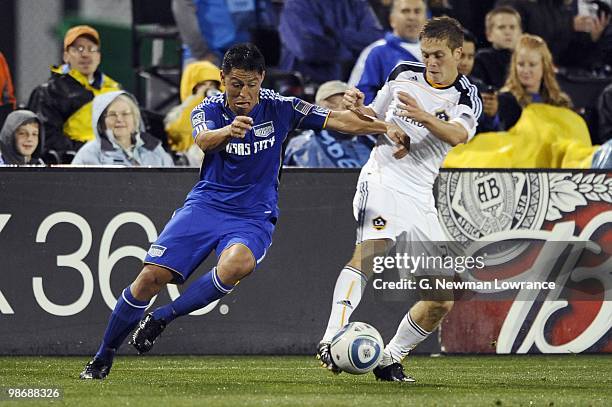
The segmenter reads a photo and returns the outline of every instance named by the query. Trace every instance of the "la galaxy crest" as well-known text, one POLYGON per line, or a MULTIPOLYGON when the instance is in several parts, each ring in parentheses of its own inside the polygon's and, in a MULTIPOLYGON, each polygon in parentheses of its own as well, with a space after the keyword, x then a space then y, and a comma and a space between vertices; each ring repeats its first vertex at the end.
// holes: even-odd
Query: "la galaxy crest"
POLYGON ((383 217, 379 216, 375 218, 372 220, 374 229, 379 230, 379 231, 384 229, 386 226, 387 222, 383 217))

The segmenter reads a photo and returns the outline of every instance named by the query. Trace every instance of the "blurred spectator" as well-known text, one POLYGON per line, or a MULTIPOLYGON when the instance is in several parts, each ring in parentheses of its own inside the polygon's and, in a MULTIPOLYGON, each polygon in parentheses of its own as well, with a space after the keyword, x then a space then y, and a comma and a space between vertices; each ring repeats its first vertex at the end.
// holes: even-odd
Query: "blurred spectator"
POLYGON ((543 103, 566 108, 571 107, 571 101, 568 95, 562 92, 555 76, 552 55, 545 41, 540 37, 524 33, 520 38, 512 57, 509 76, 499 95, 499 106, 498 113, 501 129, 506 130, 514 126, 520 117, 523 108, 531 103, 543 103))
POLYGON ((389 20, 391 5, 392 7, 393 0, 369 0, 370 5, 376 15, 379 22, 385 31, 390 31, 391 29, 389 20))
MULTIPOLYGON (((292 138, 289 142, 285 152, 284 165, 292 166, 318 168, 360 168, 367 162, 375 142, 371 136, 354 136, 323 129, 319 131, 307 130, 292 138)), ((320 85, 315 98, 317 104, 335 111, 342 110, 342 100, 344 93, 349 87, 346 83, 339 81, 330 81, 320 85)))
POLYGON ((173 14, 183 42, 183 55, 185 64, 198 60, 207 60, 218 65, 221 58, 227 49, 234 44, 250 41, 250 31, 261 25, 272 25, 274 16, 268 14, 274 12, 269 0, 172 0, 172 7, 173 14))
POLYGON ((450 0, 429 0, 428 3, 430 12, 432 17, 448 16, 454 18, 453 8, 449 1, 450 0))
POLYGON ((18 110, 9 114, 0 132, 0 161, 7 165, 43 165, 44 163, 40 157, 41 147, 44 140, 44 130, 41 125, 41 122, 34 112, 26 110, 18 110))
POLYGON ((484 83, 498 89, 502 87, 506 80, 512 53, 515 48, 518 39, 521 34, 521 15, 511 7, 503 6, 494 9, 487 14, 485 20, 485 25, 487 40, 492 44, 491 48, 480 49, 476 55, 472 75, 477 78, 481 79, 484 83))
POLYGON ((605 142, 612 139, 612 84, 609 84, 603 91, 599 98, 598 103, 599 133, 599 140, 605 142))
POLYGON ((576 7, 571 5, 572 1, 562 0, 539 0, 535 1, 523 0, 503 0, 499 2, 511 5, 521 14, 522 18, 524 31, 541 37, 550 45, 550 49, 553 56, 554 63, 559 66, 589 68, 598 52, 598 47, 605 47, 605 43, 600 45, 599 41, 607 27, 610 19, 609 14, 589 15, 576 14, 576 7))
POLYGON ((64 50, 63 57, 65 65, 51 67, 51 78, 45 83, 36 88, 29 97, 28 108, 36 113, 43 123, 45 130, 46 139, 43 148, 43 155, 53 156, 58 163, 69 163, 72 158, 72 154, 86 142, 95 138, 91 124, 92 120, 91 102, 95 96, 120 89, 120 85, 99 70, 101 59, 100 39, 97 31, 89 26, 82 25, 73 27, 67 32, 64 38, 64 50))
POLYGON ((582 66, 599 74, 609 75, 612 74, 612 24, 610 24, 610 16, 612 13, 612 0, 578 0, 576 5, 576 15, 574 18, 574 28, 578 30, 581 29, 591 35, 591 40, 595 42, 595 50, 588 56, 590 57, 582 66), (590 17, 590 19, 584 17, 590 17))
POLYGON ((174 165, 171 157, 162 147, 159 140, 144 132, 144 125, 135 99, 125 91, 116 91, 97 96, 93 101, 93 109, 92 124, 94 128, 96 139, 88 142, 77 152, 72 164, 83 165, 108 165, 169 167, 174 165))
POLYGON ((222 89, 220 71, 218 67, 207 61, 199 61, 190 64, 186 67, 181 79, 180 90, 180 95, 182 103, 169 111, 164 120, 165 128, 169 138, 170 148, 175 152, 184 153, 188 161, 188 165, 192 167, 199 167, 202 161, 204 155, 202 150, 198 146, 194 144, 190 116, 193 109, 197 104, 201 103, 204 98, 219 93, 222 89))
POLYGON ((345 78, 345 68, 347 73, 354 63, 358 55, 366 46, 383 37, 384 33, 367 0, 286 0, 281 16, 279 31, 282 46, 279 68, 286 71, 297 71, 302 73, 306 81, 323 82, 336 79, 345 78))
POLYGON ((12 79, 9 67, 4 55, 0 51, 0 105, 11 105, 13 110, 16 108, 16 100, 14 95, 14 91, 12 79))
POLYGON ((389 22, 394 32, 387 32, 384 38, 373 43, 363 50, 354 67, 349 80, 349 84, 356 87, 364 93, 365 97, 364 104, 369 104, 374 98, 379 89, 383 86, 388 76, 399 61, 422 61, 419 38, 420 32, 426 21, 427 6, 424 0, 393 0, 389 22))
POLYGON ((477 42, 477 47, 484 47, 487 43, 485 29, 485 17, 487 13, 493 9, 496 2, 496 0, 450 0, 450 4, 452 8, 452 16, 460 21, 463 27, 475 35, 478 41, 477 42))
POLYGON ((464 30, 464 39, 462 53, 458 68, 458 72, 463 75, 467 76, 470 81, 476 85, 483 101, 483 111, 478 120, 477 133, 495 131, 499 129, 499 123, 496 115, 498 108, 498 100, 496 90, 479 79, 471 76, 475 58, 477 40, 475 36, 465 28, 464 30))

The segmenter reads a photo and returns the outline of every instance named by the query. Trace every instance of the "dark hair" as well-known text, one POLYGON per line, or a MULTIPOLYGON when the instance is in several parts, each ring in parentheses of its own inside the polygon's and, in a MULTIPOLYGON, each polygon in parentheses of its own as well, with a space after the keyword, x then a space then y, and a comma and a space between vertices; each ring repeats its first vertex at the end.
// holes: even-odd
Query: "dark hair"
POLYGON ((259 49, 254 45, 250 43, 244 43, 242 44, 237 44, 231 47, 225 54, 222 63, 222 70, 224 74, 229 74, 232 69, 240 69, 246 71, 256 71, 261 74, 265 69, 265 61, 263 56, 259 49))
POLYGON ((36 118, 29 118, 20 123, 19 126, 15 129, 17 129, 22 126, 24 126, 30 124, 38 124, 40 129, 41 124, 40 120, 36 118))
POLYGON ((474 34, 472 33, 468 30, 464 28, 463 31, 463 41, 466 42, 470 42, 474 43, 475 47, 476 49, 477 47, 478 42, 474 34))
POLYGON ((446 40, 447 44, 452 51, 462 46, 464 38, 463 28, 459 22, 453 18, 444 16, 434 18, 426 22, 420 34, 419 39, 421 41, 425 38, 441 40, 446 40))

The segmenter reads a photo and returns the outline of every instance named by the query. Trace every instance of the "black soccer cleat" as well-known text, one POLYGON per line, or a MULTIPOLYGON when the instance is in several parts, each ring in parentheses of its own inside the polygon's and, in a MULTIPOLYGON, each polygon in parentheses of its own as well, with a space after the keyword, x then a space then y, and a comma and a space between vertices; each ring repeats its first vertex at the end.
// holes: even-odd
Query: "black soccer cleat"
POLYGON ((413 383, 417 381, 413 377, 405 375, 403 370, 403 366, 399 363, 396 362, 384 367, 377 366, 373 371, 374 374, 377 380, 383 381, 398 382, 413 383))
POLYGON ((100 380, 106 378, 109 373, 111 369, 112 364, 107 364, 100 359, 95 358, 86 365, 84 369, 80 374, 79 378, 87 380, 92 379, 96 379, 100 380))
POLYGON ((341 373, 340 369, 334 362, 331 354, 330 347, 330 342, 320 342, 317 349, 316 357, 319 361, 321 366, 331 371, 332 373, 337 374, 341 373))
POLYGON ((139 322, 138 326, 132 335, 132 339, 129 343, 137 350, 140 355, 149 351, 150 351, 154 344, 157 337, 162 333, 166 326, 166 322, 162 319, 157 320, 153 318, 153 314, 149 313, 139 322))

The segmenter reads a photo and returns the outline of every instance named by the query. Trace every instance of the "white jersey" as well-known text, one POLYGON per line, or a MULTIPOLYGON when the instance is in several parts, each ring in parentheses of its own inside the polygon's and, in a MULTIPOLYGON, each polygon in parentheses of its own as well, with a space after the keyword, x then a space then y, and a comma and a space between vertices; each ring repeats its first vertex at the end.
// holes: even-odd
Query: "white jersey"
POLYGON ((392 156, 398 147, 386 136, 379 137, 377 143, 361 173, 360 180, 371 180, 403 193, 417 197, 427 195, 431 196, 433 185, 443 161, 452 146, 433 135, 421 124, 411 119, 396 116, 396 106, 400 103, 397 95, 399 91, 403 91, 415 98, 422 109, 444 120, 461 124, 467 130, 469 139, 475 134, 478 119, 482 110, 482 104, 476 87, 463 75, 459 75, 456 81, 448 87, 435 88, 425 80, 425 64, 414 62, 401 62, 394 69, 370 106, 375 112, 379 119, 396 123, 411 138, 409 154, 399 160, 392 156))

